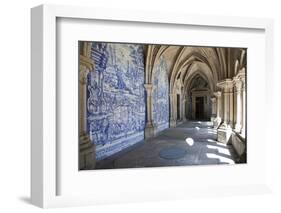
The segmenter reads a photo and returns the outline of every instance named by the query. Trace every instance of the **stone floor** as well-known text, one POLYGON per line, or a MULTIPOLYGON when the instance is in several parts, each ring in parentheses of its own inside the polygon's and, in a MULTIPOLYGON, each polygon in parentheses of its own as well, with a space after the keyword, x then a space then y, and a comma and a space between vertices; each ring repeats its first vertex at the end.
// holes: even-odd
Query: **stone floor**
POLYGON ((232 146, 223 144, 216 141, 217 133, 212 127, 211 122, 189 121, 174 128, 170 128, 165 130, 160 134, 154 138, 143 141, 133 148, 110 158, 97 163, 96 169, 125 168, 157 167, 166 166, 202 165, 219 164, 235 164, 236 155, 232 146))

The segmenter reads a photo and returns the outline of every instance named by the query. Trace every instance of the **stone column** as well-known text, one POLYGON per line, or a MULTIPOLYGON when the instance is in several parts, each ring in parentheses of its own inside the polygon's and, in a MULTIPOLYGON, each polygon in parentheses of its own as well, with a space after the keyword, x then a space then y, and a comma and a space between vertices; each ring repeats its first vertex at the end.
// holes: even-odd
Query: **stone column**
POLYGON ((183 121, 183 117, 184 113, 183 110, 184 112, 183 108, 184 110, 184 100, 183 91, 183 87, 181 87, 180 93, 181 91, 180 96, 180 120, 183 121))
POLYGON ((90 58, 91 46, 92 46, 91 42, 84 42, 80 45, 83 45, 83 50, 80 56, 79 61, 79 169, 94 169, 96 162, 96 150, 95 145, 90 139, 89 133, 87 127, 87 77, 90 71, 92 71, 94 67, 94 61, 90 58))
POLYGON ((186 98, 184 97, 182 101, 183 101, 182 106, 183 107, 182 112, 182 118, 184 123, 186 120, 186 98))
POLYGON ((184 108, 185 112, 185 118, 184 116, 185 122, 188 118, 187 117, 189 113, 188 114, 189 110, 189 98, 187 97, 185 97, 185 110, 184 108))
POLYGON ((232 129, 234 126, 234 110, 233 103, 234 105, 233 90, 233 83, 231 88, 229 88, 229 124, 232 129))
POLYGON ((211 113, 211 121, 213 122, 215 120, 216 116, 216 106, 217 102, 216 97, 213 97, 209 100, 211 100, 211 108, 212 106, 211 113))
POLYGON ((222 88, 223 92, 224 100, 223 107, 224 111, 223 122, 223 127, 227 128, 228 127, 230 126, 230 113, 233 117, 233 112, 231 113, 231 110, 233 110, 233 107, 230 107, 230 104, 232 103, 234 103, 230 101, 231 93, 232 93, 233 83, 231 79, 226 79, 223 81, 218 83, 217 86, 221 88, 222 88))
POLYGON ((225 88, 223 92, 224 101, 224 105, 223 109, 224 113, 223 120, 223 125, 228 126, 229 122, 229 93, 227 89, 225 88))
POLYGON ((217 99, 216 104, 217 102, 216 112, 217 110, 216 115, 218 116, 215 116, 221 118, 221 109, 222 105, 221 94, 223 94, 219 91, 215 93, 214 93, 217 99))
POLYGON ((242 92, 242 83, 240 79, 236 77, 235 76, 234 81, 236 92, 235 91, 236 97, 236 118, 235 131, 239 133, 241 132, 242 124, 242 92))
POLYGON ((243 99, 242 97, 243 102, 242 100, 243 104, 243 108, 242 112, 243 112, 242 120, 242 122, 243 120, 242 125, 241 133, 244 137, 246 133, 246 115, 247 117, 246 112, 246 91, 245 76, 244 76, 240 78, 242 79, 241 80, 243 84, 242 89, 243 92, 242 93, 243 99))
POLYGON ((175 127, 176 125, 176 118, 174 113, 175 113, 174 107, 175 109, 176 105, 175 107, 174 97, 175 97, 174 93, 170 93, 169 95, 170 99, 170 127, 175 127))
POLYGON ((214 121, 214 128, 218 128, 220 126, 221 122, 221 104, 222 106, 221 101, 221 92, 219 91, 215 92, 214 94, 216 98, 216 117, 214 121))
POLYGON ((153 102, 152 95, 153 85, 151 84, 144 84, 144 88, 145 86, 147 100, 146 100, 147 118, 147 120, 145 130, 145 138, 149 138, 154 137, 156 133, 155 129, 155 125, 153 121, 152 113, 153 109, 153 102))
POLYGON ((79 129, 80 135, 84 135, 87 134, 87 96, 86 98, 87 92, 87 76, 89 72, 88 68, 84 65, 82 61, 80 59, 79 74, 79 103, 80 117, 79 115, 80 121, 79 129))
POLYGON ((217 86, 223 89, 224 101, 223 105, 224 110, 224 114, 223 123, 219 128, 217 134, 218 132, 218 141, 223 143, 227 144, 231 143, 231 139, 232 129, 230 123, 230 110, 233 110, 233 106, 231 109, 230 105, 231 101, 230 100, 230 94, 232 93, 233 83, 231 79, 226 79, 223 81, 218 83, 217 86))

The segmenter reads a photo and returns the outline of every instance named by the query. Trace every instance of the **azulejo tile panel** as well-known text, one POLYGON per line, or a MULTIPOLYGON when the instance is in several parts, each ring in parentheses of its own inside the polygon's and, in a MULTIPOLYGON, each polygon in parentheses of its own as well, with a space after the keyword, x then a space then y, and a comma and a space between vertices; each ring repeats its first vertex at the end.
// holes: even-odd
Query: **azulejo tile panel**
POLYGON ((166 62, 164 57, 160 57, 159 62, 154 69, 155 69, 153 77, 153 120, 157 127, 158 132, 163 130, 169 127, 169 90, 168 73, 167 75, 168 70, 166 62))
POLYGON ((144 58, 143 45, 125 44, 116 44, 110 43, 94 42, 91 51, 91 56, 95 63, 94 71, 89 73, 87 83, 87 127, 90 134, 91 141, 96 144, 97 155, 97 160, 101 160, 134 144, 144 139, 145 115, 144 80, 144 58))

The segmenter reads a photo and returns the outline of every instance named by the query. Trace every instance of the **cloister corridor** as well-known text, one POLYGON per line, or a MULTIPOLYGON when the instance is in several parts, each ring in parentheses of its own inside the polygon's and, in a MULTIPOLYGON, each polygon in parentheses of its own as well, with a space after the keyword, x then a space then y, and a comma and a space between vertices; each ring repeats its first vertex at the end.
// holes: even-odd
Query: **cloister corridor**
POLYGON ((141 44, 80 41, 79 46, 80 55, 79 64, 79 170, 121 168, 152 167, 194 165, 207 165, 247 163, 247 103, 247 86, 246 82, 247 66, 247 48, 189 46, 179 45, 141 44))
POLYGON ((212 122, 204 121, 188 121, 182 124, 181 124, 174 128, 168 128, 155 137, 143 141, 130 149, 113 156, 105 160, 99 162, 96 166, 97 169, 101 168, 105 169, 114 168, 159 167, 164 166, 176 166, 192 165, 225 164, 235 164, 236 154, 232 146, 217 142, 217 130, 212 127, 212 122))

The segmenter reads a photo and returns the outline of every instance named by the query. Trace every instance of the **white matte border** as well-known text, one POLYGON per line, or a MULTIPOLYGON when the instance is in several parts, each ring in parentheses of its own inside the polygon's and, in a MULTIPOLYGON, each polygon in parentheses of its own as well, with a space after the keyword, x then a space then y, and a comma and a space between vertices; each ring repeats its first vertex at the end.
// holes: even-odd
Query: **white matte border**
MULTIPOLYGON (((33 28, 35 36, 44 37, 42 48, 42 62, 43 87, 41 91, 43 96, 43 131, 41 144, 37 150, 42 153, 43 159, 33 166, 32 175, 35 181, 33 188, 43 183, 43 187, 35 191, 32 196, 33 198, 37 195, 43 199, 32 199, 34 204, 46 207, 66 205, 76 205, 100 203, 166 199, 215 194, 239 194, 263 192, 267 189, 266 168, 266 160, 257 159, 262 152, 261 145, 267 146, 266 135, 253 134, 262 131, 262 125, 255 122, 254 118, 258 115, 261 123, 266 121, 265 116, 259 116, 265 112, 265 104, 258 104, 258 98, 268 98, 269 92, 265 83, 267 76, 265 66, 270 67, 265 62, 265 47, 268 55, 272 55, 272 50, 267 47, 272 44, 268 41, 272 35, 271 22, 265 19, 222 18, 216 19, 218 17, 191 16, 179 14, 168 15, 147 13, 141 17, 139 13, 119 11, 107 11, 110 17, 106 17, 103 12, 96 9, 69 7, 45 6, 40 8, 43 18, 42 22, 44 23, 42 35, 33 28), (56 140, 58 135, 64 137, 63 129, 57 136, 56 131, 56 91, 59 87, 62 92, 71 89, 75 92, 78 80, 75 83, 73 73, 69 70, 68 82, 57 82, 57 89, 54 83, 56 79, 56 45, 56 17, 71 17, 93 19, 106 19, 131 20, 142 22, 155 22, 153 28, 160 30, 166 29, 167 36, 163 38, 156 35, 148 37, 143 36, 119 37, 115 32, 98 38, 104 41, 112 41, 118 38, 118 42, 155 43, 222 46, 228 46, 232 43, 223 39, 224 33, 239 36, 239 29, 247 32, 248 39, 238 42, 234 40, 231 46, 248 47, 248 142, 249 151, 247 165, 224 166, 208 166, 159 168, 97 171, 81 172, 75 171, 71 162, 66 166, 67 152, 75 159, 73 146, 64 151, 63 140, 61 146, 61 153, 57 156, 61 161, 61 166, 58 170, 62 174, 57 177, 62 182, 57 183, 56 158, 56 140), (177 34, 168 35, 176 29, 175 25, 157 24, 157 22, 200 25, 201 27, 190 27, 195 31, 208 29, 212 26, 216 28, 218 32, 208 32, 208 36, 213 39, 197 41, 195 37, 188 40, 177 34), (218 176, 214 174, 227 174, 235 175, 239 181, 232 183, 226 179, 229 175, 218 176), (42 171, 35 170, 41 162, 43 167, 42 171), (60 189, 61 196, 56 196, 57 185, 60 189), (259 47, 255 46, 257 41, 262 43, 259 47), (223 30, 215 26, 228 27, 223 30), (256 176, 250 175, 249 171, 253 171, 256 176), (259 96, 253 96, 255 92, 259 92, 259 96), (68 183, 65 175, 70 175, 68 183), (245 179, 240 177, 243 172, 245 179), (267 40, 265 42, 265 32, 267 40), (89 185, 90 181, 94 184, 89 185), (217 180, 221 177, 221 181, 217 180)), ((95 40, 86 33, 87 27, 85 29, 80 36, 79 40, 95 40)), ((64 105, 72 101, 74 111, 78 97, 66 100, 68 96, 62 101, 64 105)), ((129 27, 124 21, 120 26, 115 24, 111 27, 124 28, 129 27)), ((72 116, 69 121, 71 130, 74 130, 75 126, 71 126, 76 119, 72 116)), ((100 22, 98 33, 102 27, 106 33, 106 23, 100 22)), ((75 71, 77 74, 78 64, 77 55, 76 60, 70 61, 76 65, 75 71)), ((73 57, 78 51, 74 53, 69 49, 68 56, 73 57)), ((73 36, 69 36, 65 41, 74 42, 73 36)), ((37 63, 32 61, 33 69, 37 63)), ((75 24, 69 24, 70 30, 75 24)), ((64 65, 63 58, 59 65, 64 65)), ((36 133, 32 132, 33 140, 36 133)), ((34 162, 38 156, 33 156, 34 162)), ((72 72, 74 67, 69 67, 72 72)), ((71 34, 76 35, 75 30, 71 34)), ((74 167, 78 164, 76 160, 74 167)), ((140 35, 144 35, 142 30, 140 35)), ((69 144, 74 144, 73 140, 69 144)), ((98 34, 93 36, 97 38, 98 34)), ((75 144, 79 146, 76 140, 75 144)))

